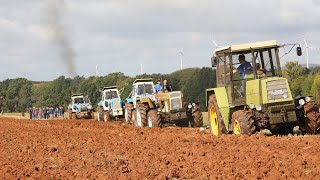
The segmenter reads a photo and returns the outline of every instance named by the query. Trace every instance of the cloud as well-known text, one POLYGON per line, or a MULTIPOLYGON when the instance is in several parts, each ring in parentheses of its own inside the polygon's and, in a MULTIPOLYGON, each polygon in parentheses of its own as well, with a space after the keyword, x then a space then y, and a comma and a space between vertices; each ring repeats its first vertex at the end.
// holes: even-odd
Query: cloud
MULTIPOLYGON (((145 72, 152 73, 169 73, 180 68, 180 62, 178 52, 183 46, 185 52, 184 67, 210 67, 210 57, 214 48, 212 41, 213 38, 221 45, 225 45, 275 39, 282 43, 291 43, 296 42, 303 44, 302 36, 308 31, 308 42, 314 46, 320 46, 320 40, 318 39, 320 26, 320 11, 319 0, 309 0, 303 1, 297 0, 265 1, 261 0, 253 1, 248 0, 232 1, 204 0, 200 1, 190 0, 163 1, 147 0, 67 0, 68 10, 64 15, 63 21, 68 25, 68 36, 74 47, 74 51, 77 55, 74 60, 75 66, 79 75, 94 75, 95 66, 99 65, 100 75, 115 71, 121 71, 129 75, 135 75, 140 72, 139 68, 140 64, 144 65, 145 72)), ((30 79, 39 80, 50 80, 61 74, 68 74, 50 42, 52 36, 50 28, 43 26, 42 9, 44 1, 38 0, 2 0, 0 4, 0 41, 1 59, 7 59, 8 63, 0 66, 0 71, 5 72, 11 71, 20 72, 28 71, 30 79), (15 64, 27 63, 31 65, 24 68, 19 66, 12 68, 15 64), (33 70, 32 66, 37 66, 37 71, 33 70)), ((311 51, 309 60, 314 63, 320 58, 318 51, 311 51)), ((283 63, 294 58, 304 62, 305 56, 298 58, 294 55, 283 57, 283 63)))

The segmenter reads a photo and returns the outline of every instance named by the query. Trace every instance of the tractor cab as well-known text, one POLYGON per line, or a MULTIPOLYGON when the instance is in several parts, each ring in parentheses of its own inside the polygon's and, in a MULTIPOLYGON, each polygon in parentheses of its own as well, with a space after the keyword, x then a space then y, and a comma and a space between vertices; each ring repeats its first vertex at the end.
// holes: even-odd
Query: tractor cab
POLYGON ((136 79, 133 83, 132 88, 132 92, 131 96, 132 96, 134 107, 136 107, 136 102, 138 102, 143 99, 145 100, 150 98, 150 99, 154 101, 155 100, 154 93, 155 95, 154 88, 154 84, 152 79, 151 78, 149 79, 136 79))
MULTIPOLYGON (((216 67, 216 75, 217 87, 226 87, 228 98, 232 105, 237 105, 246 104, 247 95, 246 91, 259 90, 254 82, 259 82, 263 79, 277 79, 277 77, 282 77, 279 55, 279 46, 277 45, 275 40, 272 41, 268 41, 255 43, 236 45, 224 47, 215 50, 215 53, 212 62, 213 67, 216 67), (247 86, 253 86, 248 89, 247 86)), ((285 86, 288 84, 281 80, 277 84, 282 82, 283 89, 273 89, 268 93, 272 93, 273 96, 266 97, 270 100, 284 99, 293 100, 285 86), (280 94, 282 96, 277 98, 280 94)))

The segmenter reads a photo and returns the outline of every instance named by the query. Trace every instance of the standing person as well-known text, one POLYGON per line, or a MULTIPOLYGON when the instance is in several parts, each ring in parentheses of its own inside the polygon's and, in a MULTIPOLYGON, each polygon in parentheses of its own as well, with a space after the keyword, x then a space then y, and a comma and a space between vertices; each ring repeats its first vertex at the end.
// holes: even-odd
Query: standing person
POLYGON ((57 120, 58 116, 59 110, 57 106, 54 111, 54 116, 57 120))
POLYGON ((47 108, 45 106, 43 109, 43 113, 44 119, 47 119, 47 108))
POLYGON ((171 92, 172 90, 171 84, 170 86, 167 79, 164 79, 163 83, 164 85, 164 90, 168 90, 166 91, 171 92))
POLYGON ((63 120, 64 118, 64 107, 61 107, 61 113, 63 120))
POLYGON ((2 109, 4 97, 2 96, 0 96, 0 114, 3 115, 3 109, 2 109))
POLYGON ((33 119, 33 109, 31 108, 29 108, 29 112, 30 120, 33 119))
POLYGON ((37 108, 35 108, 34 113, 34 119, 38 119, 39 109, 37 108))
POLYGON ((43 111, 42 107, 39 107, 39 119, 42 119, 43 117, 43 111))
POLYGON ((159 78, 157 81, 157 84, 155 86, 155 92, 156 94, 160 91, 162 90, 161 81, 159 78))

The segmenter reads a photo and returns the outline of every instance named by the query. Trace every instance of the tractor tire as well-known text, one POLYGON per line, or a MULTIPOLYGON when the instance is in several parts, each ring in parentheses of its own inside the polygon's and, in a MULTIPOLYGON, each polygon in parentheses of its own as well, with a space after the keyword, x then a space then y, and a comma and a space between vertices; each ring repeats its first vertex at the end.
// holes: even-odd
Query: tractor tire
POLYGON ((72 120, 76 120, 77 118, 76 113, 72 113, 71 118, 72 120))
POLYGON ((98 121, 102 121, 103 119, 103 108, 99 106, 97 106, 97 119, 98 121))
POLYGON ((320 119, 319 106, 314 102, 308 102, 308 103, 304 105, 304 110, 306 117, 307 126, 306 131, 307 134, 315 134, 319 133, 320 125, 320 119))
POLYGON ((256 132, 256 128, 254 124, 253 115, 251 112, 243 110, 238 110, 232 114, 232 122, 233 134, 242 134, 251 135, 255 133, 256 132))
POLYGON ((161 127, 162 123, 161 124, 161 119, 160 114, 158 114, 157 110, 153 109, 149 110, 147 115, 148 119, 148 126, 151 127, 161 127))
POLYGON ((72 111, 70 110, 66 111, 68 112, 68 119, 71 120, 72 118, 72 111))
POLYGON ((97 113, 98 115, 98 119, 97 117, 98 121, 103 121, 103 113, 105 113, 101 110, 100 109, 97 113))
POLYGON ((91 111, 90 114, 90 119, 94 120, 94 111, 91 111))
POLYGON ((215 94, 213 94, 209 96, 208 105, 208 114, 210 129, 211 133, 216 136, 220 136, 222 134, 226 134, 227 132, 222 116, 221 111, 220 113, 219 108, 216 99, 215 94))
POLYGON ((146 109, 145 105, 141 104, 139 104, 136 109, 136 117, 137 125, 140 126, 146 126, 148 125, 147 116, 147 107, 146 109))
POLYGON ((103 114, 103 118, 105 122, 107 122, 111 121, 111 119, 109 111, 104 111, 103 114))
POLYGON ((133 104, 129 103, 126 103, 125 106, 125 116, 124 114, 125 118, 125 122, 127 123, 129 123, 133 124, 132 119, 132 110, 133 104))
POLYGON ((138 126, 137 122, 136 113, 137 110, 135 109, 133 110, 132 111, 131 122, 133 125, 134 126, 138 126))
POLYGON ((202 127, 203 125, 203 117, 202 112, 200 108, 201 107, 196 106, 195 108, 197 109, 193 112, 193 118, 194 116, 193 121, 193 127, 202 127))

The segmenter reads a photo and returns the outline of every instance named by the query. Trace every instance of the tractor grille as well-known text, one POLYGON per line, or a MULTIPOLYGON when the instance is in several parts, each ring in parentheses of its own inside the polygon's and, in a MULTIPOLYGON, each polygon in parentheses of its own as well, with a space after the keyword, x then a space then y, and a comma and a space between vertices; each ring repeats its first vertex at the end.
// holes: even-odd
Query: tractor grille
POLYGON ((120 101, 119 100, 115 100, 113 103, 113 109, 117 109, 121 108, 120 101))
POLYGON ((178 110, 182 108, 181 105, 182 107, 181 98, 173 98, 175 99, 171 99, 171 104, 170 102, 171 108, 171 110, 178 110))
POLYGON ((289 98, 288 90, 286 80, 274 80, 276 81, 271 81, 267 82, 267 94, 268 100, 274 100, 285 99, 289 98))
POLYGON ((82 111, 87 111, 87 107, 84 105, 81 106, 81 111, 84 112, 82 111))

